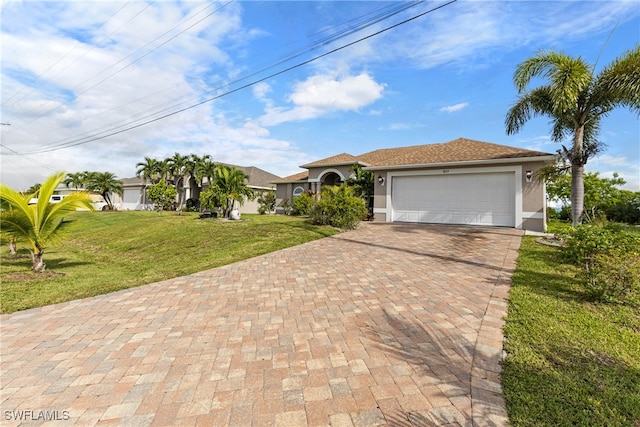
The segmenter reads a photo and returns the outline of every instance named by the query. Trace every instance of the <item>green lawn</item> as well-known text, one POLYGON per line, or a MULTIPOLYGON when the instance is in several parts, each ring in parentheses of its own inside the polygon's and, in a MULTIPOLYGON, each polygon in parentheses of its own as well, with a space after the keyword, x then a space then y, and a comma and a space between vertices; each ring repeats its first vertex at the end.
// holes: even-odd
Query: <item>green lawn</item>
POLYGON ((640 426, 640 311, 635 307, 589 302, 583 288, 575 279, 576 268, 559 260, 558 249, 536 243, 534 237, 524 237, 513 279, 505 330, 507 356, 504 363, 503 386, 511 425, 519 426, 640 426))
POLYGON ((177 215, 173 212, 166 212, 161 215, 154 212, 76 212, 65 219, 68 223, 62 236, 45 249, 44 259, 48 271, 43 274, 30 272, 31 261, 25 244, 19 244, 19 255, 17 259, 9 255, 7 242, 2 241, 0 272, 0 310, 4 313, 97 295, 187 274, 227 264, 331 235, 337 233, 333 228, 313 226, 303 218, 279 215, 243 215, 242 221, 199 220, 195 214, 177 215))

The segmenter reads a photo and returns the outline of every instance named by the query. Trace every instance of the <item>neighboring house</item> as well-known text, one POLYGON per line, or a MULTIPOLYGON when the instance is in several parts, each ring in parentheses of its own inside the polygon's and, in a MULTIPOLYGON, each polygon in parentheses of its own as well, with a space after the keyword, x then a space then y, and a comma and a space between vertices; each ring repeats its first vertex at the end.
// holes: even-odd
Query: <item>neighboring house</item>
POLYGON ((279 204, 284 198, 290 201, 307 190, 317 194, 323 185, 339 185, 349 177, 351 167, 356 163, 375 174, 374 201, 374 221, 484 225, 510 227, 543 232, 546 228, 546 203, 545 184, 533 178, 536 170, 556 160, 552 154, 461 138, 446 143, 382 149, 355 156, 345 153, 302 165, 307 171, 274 181, 277 186, 276 196, 279 204))
MULTIPOLYGON (((122 197, 114 196, 114 203, 122 210, 146 210, 153 209, 153 203, 149 200, 146 189, 151 183, 140 178, 136 177, 122 179, 123 187, 123 193, 122 197)), ((274 190, 275 186, 271 182, 280 178, 278 176, 253 166, 247 167, 225 164, 225 165, 233 167, 242 171, 249 176, 247 181, 250 188, 256 191, 267 190, 274 190)), ((201 191, 205 190, 210 185, 206 177, 201 187, 192 176, 187 176, 183 179, 179 180, 176 187, 179 192, 179 196, 181 200, 185 201, 190 198, 198 199, 201 191), (186 186, 183 184, 186 180, 186 186)), ((243 205, 238 208, 241 213, 257 213, 259 205, 256 201, 246 200, 243 205)))

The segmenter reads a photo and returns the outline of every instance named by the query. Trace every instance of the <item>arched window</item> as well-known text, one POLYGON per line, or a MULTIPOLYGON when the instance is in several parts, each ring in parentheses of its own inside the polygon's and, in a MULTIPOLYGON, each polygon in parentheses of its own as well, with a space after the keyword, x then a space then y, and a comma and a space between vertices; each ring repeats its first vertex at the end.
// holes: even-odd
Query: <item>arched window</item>
POLYGON ((303 187, 299 186, 295 188, 293 192, 293 197, 297 197, 301 195, 305 191, 303 187))

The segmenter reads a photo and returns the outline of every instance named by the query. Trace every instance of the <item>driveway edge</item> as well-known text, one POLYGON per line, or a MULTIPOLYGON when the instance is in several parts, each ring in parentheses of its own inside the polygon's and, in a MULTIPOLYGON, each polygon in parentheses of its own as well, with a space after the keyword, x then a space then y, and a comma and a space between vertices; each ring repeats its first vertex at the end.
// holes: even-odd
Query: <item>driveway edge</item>
POLYGON ((505 323, 504 318, 507 314, 508 300, 512 275, 515 270, 518 253, 522 238, 522 230, 513 230, 507 253, 487 306, 478 334, 472 365, 471 388, 472 422, 473 426, 509 426, 505 401, 502 393, 501 378, 503 354, 503 328, 505 323))

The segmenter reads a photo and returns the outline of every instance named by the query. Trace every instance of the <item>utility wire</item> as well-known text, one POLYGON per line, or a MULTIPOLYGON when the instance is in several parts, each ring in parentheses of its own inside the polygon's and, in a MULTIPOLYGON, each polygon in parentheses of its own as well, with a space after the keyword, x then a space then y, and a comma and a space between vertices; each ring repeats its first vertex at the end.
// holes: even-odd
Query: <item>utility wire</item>
MULTIPOLYGON (((73 52, 81 44, 76 44, 61 57, 38 75, 34 82, 41 80, 44 75, 73 52)), ((67 69, 88 54, 96 46, 91 46, 85 50, 85 52, 50 77, 50 79, 58 75, 63 71, 67 69)), ((131 18, 114 30, 108 34, 102 39, 96 43, 97 45, 109 39, 109 37, 115 33, 127 23, 136 17, 150 6, 149 4, 131 18)), ((100 28, 104 27, 107 23, 131 2, 130 0, 122 6, 103 23, 100 28)), ((30 90, 24 96, 13 102, 10 106, 14 105, 23 99, 33 91, 34 89, 42 86, 42 84, 39 85, 31 86, 30 90)), ((1 105, 6 105, 10 100, 24 91, 26 87, 23 88, 3 101, 1 105)), ((34 109, 27 111, 29 112, 34 111, 34 109)))
MULTIPOLYGON (((153 48, 116 71, 89 87, 74 95, 77 96, 84 94, 128 68, 176 38, 214 14, 235 0, 230 0, 217 9, 153 48)), ((77 88, 106 72, 110 69, 123 62, 157 41, 181 25, 187 22, 213 5, 211 4, 177 24, 167 31, 123 58, 103 70, 97 74, 70 88, 67 90, 72 90, 77 88)), ((50 113, 62 107, 57 106, 26 122, 17 127, 19 129, 40 119, 50 113)), ((29 111, 30 112, 37 111, 45 105, 44 103, 39 106, 29 111)), ((148 3, 147 7, 151 6, 148 3)))
MULTIPOLYGON (((349 24, 349 27, 324 37, 310 46, 300 50, 291 52, 280 57, 282 59, 276 63, 261 69, 248 75, 241 77, 215 89, 209 92, 215 92, 239 83, 292 60, 305 54, 313 51, 327 44, 338 40, 356 32, 367 28, 373 25, 398 14, 421 3, 425 3, 425 0, 415 0, 411 2, 403 3, 399 6, 394 5, 380 8, 359 17, 360 18, 364 17, 373 16, 355 24, 350 24, 358 19, 354 18, 344 23, 338 24, 324 30, 318 31, 312 34, 320 34, 327 33, 330 29, 337 28, 345 24, 349 24)), ((88 130, 82 134, 90 134, 89 138, 105 132, 109 132, 128 125, 165 113, 202 97, 194 97, 188 98, 182 96, 166 101, 157 107, 167 106, 158 110, 151 111, 144 115, 140 113, 135 114, 136 119, 125 124, 112 127, 106 126, 96 129, 88 130), (176 104, 176 102, 182 98, 186 98, 181 102, 176 104)), ((64 145, 69 138, 64 138, 41 146, 40 150, 52 146, 64 145)), ((113 108, 107 111, 121 108, 132 103, 137 102, 137 100, 113 108)), ((154 96, 156 94, 152 94, 142 99, 154 96)), ((79 141, 77 137, 72 141, 79 141)), ((106 111, 94 115, 100 115, 106 111)), ((50 133, 50 130, 42 133, 50 133)), ((164 91, 171 89, 167 87, 164 91)))
POLYGON ((86 138, 81 138, 57 147, 47 149, 33 150, 29 152, 25 152, 20 154, 37 154, 56 151, 97 141, 135 129, 159 121, 221 98, 252 86, 256 84, 301 67, 351 46, 391 30, 456 2, 458 0, 452 0, 388 27, 324 53, 254 81, 223 93, 209 98, 202 101, 161 116, 118 130, 114 130, 103 135, 86 138))

